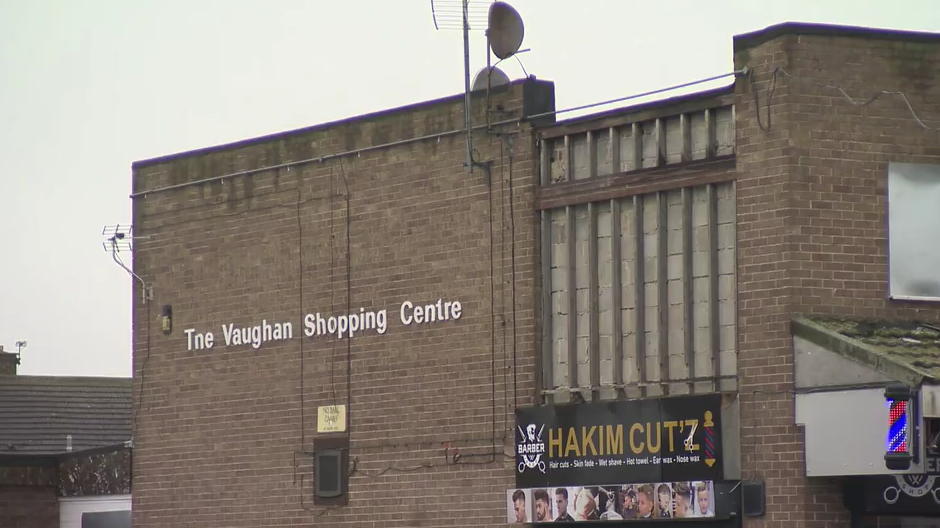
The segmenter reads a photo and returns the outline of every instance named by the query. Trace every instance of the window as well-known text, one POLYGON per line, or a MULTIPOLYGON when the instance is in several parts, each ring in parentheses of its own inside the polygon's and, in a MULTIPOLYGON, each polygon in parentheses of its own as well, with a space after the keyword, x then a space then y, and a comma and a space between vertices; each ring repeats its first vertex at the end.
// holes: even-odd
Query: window
POLYGON ((923 300, 940 301, 940 244, 935 243, 940 227, 940 165, 901 163, 888 163, 888 234, 889 298, 897 300, 923 300))

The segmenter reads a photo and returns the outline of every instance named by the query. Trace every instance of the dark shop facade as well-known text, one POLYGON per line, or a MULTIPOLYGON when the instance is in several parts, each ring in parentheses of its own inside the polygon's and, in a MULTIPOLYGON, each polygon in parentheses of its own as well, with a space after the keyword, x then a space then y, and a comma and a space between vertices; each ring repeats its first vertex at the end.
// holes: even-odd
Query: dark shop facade
POLYGON ((940 275, 940 252, 929 244, 940 198, 940 35, 794 23, 734 37, 734 56, 725 87, 573 118, 555 106, 554 84, 532 77, 473 92, 472 170, 468 170, 463 94, 309 128, 135 163, 133 172, 134 352, 134 527, 270 526, 481 527, 562 522, 710 527, 940 527, 940 464, 933 458, 940 416, 940 275))

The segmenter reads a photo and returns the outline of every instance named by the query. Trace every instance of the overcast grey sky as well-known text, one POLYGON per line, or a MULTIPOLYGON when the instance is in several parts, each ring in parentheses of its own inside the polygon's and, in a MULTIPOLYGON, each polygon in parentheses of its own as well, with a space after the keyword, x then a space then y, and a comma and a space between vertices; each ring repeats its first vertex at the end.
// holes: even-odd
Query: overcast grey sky
MULTIPOLYGON (((280 0, 276 2, 237 0, 142 1, 94 0, 0 0, 0 344, 12 351, 15 341, 28 340, 19 372, 29 374, 127 376, 131 375, 131 279, 102 248, 102 226, 130 222, 130 166, 133 161, 315 124, 461 92, 463 88, 461 33, 454 30, 434 31, 429 0, 280 0)), ((940 31, 936 0, 821 0, 757 1, 511 0, 526 22, 523 62, 528 73, 556 83, 556 107, 566 108, 660 88, 732 71, 732 36, 788 20, 940 31)), ((483 32, 475 32, 470 46, 474 72, 486 64, 483 32)), ((513 79, 523 76, 518 64, 511 60, 500 65, 513 79)))

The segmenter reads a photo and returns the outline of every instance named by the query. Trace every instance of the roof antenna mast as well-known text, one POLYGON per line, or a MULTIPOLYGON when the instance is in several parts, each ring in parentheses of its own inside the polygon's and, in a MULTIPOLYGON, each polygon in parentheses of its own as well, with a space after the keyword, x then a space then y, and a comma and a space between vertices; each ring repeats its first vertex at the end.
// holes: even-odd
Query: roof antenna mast
MULTIPOLYGON (((463 34, 464 81, 464 112, 466 139, 466 158, 465 167, 472 173, 476 162, 473 158, 472 129, 470 58, 470 30, 485 29, 487 41, 486 82, 487 94, 491 84, 490 76, 496 68, 490 65, 490 51, 501 60, 513 56, 520 51, 524 33, 524 26, 521 18, 516 10, 506 2, 481 0, 431 0, 432 17, 436 29, 461 29, 463 34)), ((499 84, 508 83, 508 77, 498 69, 495 77, 499 80, 499 84)), ((478 72, 477 79, 481 78, 478 72)))
MULTIPOLYGON (((118 253, 125 251, 129 252, 133 250, 133 225, 124 226, 117 224, 117 225, 104 227, 102 233, 106 240, 102 243, 105 251, 111 253, 113 261, 117 264, 135 279, 141 283, 142 289, 142 299, 144 303, 153 300, 153 295, 152 286, 147 285, 145 281, 131 269, 125 265, 118 253)), ((141 239, 145 239, 150 237, 136 237, 141 239)))

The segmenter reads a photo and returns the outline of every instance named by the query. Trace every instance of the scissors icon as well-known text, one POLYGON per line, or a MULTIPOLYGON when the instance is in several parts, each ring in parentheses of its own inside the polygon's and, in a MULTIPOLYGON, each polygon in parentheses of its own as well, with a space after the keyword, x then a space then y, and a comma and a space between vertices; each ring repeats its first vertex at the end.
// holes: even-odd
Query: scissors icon
POLYGON ((694 435, 697 428, 697 421, 692 426, 690 432, 688 436, 684 441, 684 445, 687 451, 692 451, 692 448, 694 439, 694 435))

